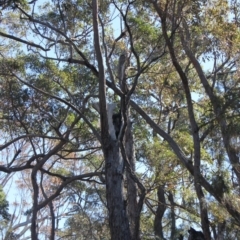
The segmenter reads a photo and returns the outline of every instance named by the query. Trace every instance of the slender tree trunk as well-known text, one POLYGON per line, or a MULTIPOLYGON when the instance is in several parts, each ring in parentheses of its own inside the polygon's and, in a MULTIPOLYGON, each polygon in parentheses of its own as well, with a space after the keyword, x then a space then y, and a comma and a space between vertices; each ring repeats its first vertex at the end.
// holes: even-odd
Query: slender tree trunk
POLYGON ((35 167, 32 172, 31 177, 33 188, 33 205, 32 209, 33 209, 32 215, 31 228, 31 238, 34 239, 38 240, 37 223, 37 213, 38 203, 39 189, 37 183, 36 176, 37 168, 35 167))
MULTIPOLYGON (((132 238, 132 239, 136 240, 140 239, 139 231, 140 225, 140 212, 138 211, 137 194, 137 185, 133 179, 128 171, 126 171, 127 185, 127 212, 129 220, 130 226, 130 230, 132 238)), ((132 125, 130 121, 131 120, 128 120, 125 135, 125 146, 126 154, 130 164, 131 169, 135 174, 135 157, 134 144, 134 140, 132 132, 132 125)))
POLYGON ((179 62, 175 54, 173 39, 175 38, 169 38, 168 34, 167 17, 168 16, 167 9, 162 10, 157 3, 152 1, 155 8, 158 13, 159 17, 161 18, 163 35, 166 42, 167 47, 168 47, 172 62, 181 79, 186 98, 189 117, 192 132, 194 147, 194 179, 195 187, 200 206, 201 223, 206 240, 210 240, 211 236, 209 228, 208 213, 206 204, 204 204, 204 196, 201 188, 200 181, 200 175, 201 177, 200 168, 201 155, 200 146, 200 141, 198 131, 198 126, 196 121, 192 103, 191 94, 189 86, 188 79, 179 62))
MULTIPOLYGON (((231 134, 229 134, 227 121, 226 118, 225 113, 220 104, 218 99, 215 95, 213 89, 208 82, 207 78, 206 78, 204 73, 199 62, 196 58, 191 50, 188 46, 187 41, 185 38, 183 32, 181 35, 181 40, 184 50, 195 69, 207 95, 208 95, 210 100, 212 104, 216 119, 221 127, 221 131, 224 145, 230 161, 232 165, 238 181, 239 186, 240 184, 240 173, 236 166, 239 166, 239 160, 237 152, 230 144, 231 134)), ((185 33, 186 32, 188 32, 187 25, 185 21, 183 21, 183 25, 185 33)))
POLYGON ((158 239, 164 239, 163 231, 162 220, 164 213, 166 209, 166 202, 164 194, 164 190, 163 186, 159 186, 158 189, 157 193, 158 197, 158 205, 155 217, 154 224, 154 231, 157 238, 158 239))
POLYGON ((168 199, 171 205, 171 223, 172 221, 171 226, 171 234, 170 238, 171 240, 175 239, 176 231, 176 221, 175 217, 174 204, 173 194, 170 191, 169 194, 168 199))

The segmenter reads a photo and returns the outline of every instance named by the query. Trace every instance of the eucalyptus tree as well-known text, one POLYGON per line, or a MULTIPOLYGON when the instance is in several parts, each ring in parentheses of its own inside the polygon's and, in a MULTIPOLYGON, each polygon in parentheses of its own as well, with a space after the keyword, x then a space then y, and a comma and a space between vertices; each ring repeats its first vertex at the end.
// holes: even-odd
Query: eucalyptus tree
MULTIPOLYGON (((237 1, 180 1, 176 0, 154 1, 72 1, 56 0, 43 2, 18 0, 20 1, 2 1, 1 32, 1 130, 4 134, 0 148, 2 155, 7 157, 0 166, 0 170, 8 174, 14 172, 28 174, 32 199, 31 218, 31 239, 37 239, 41 229, 39 221, 42 211, 48 212, 51 220, 51 227, 47 236, 52 240, 57 235, 71 238, 69 229, 73 229, 76 236, 76 224, 97 223, 91 229, 91 238, 96 238, 97 226, 105 226, 105 221, 108 217, 111 239, 139 239, 154 235, 159 238, 176 238, 178 234, 187 230, 176 225, 179 221, 187 226, 186 221, 200 223, 206 240, 212 236, 216 239, 227 235, 233 238, 240 224, 239 193, 239 97, 239 5, 237 1), (68 193, 75 202, 87 196, 93 201, 101 201, 99 213, 103 219, 91 217, 91 208, 87 201, 76 204, 75 215, 68 218, 66 231, 59 231, 59 216, 55 206, 61 198, 69 202, 68 193), (136 161, 144 166, 137 172, 136 161), (79 181, 82 187, 70 187, 79 181), (92 195, 91 191, 95 191, 99 197, 92 195), (102 185, 106 187, 104 197, 102 185)), ((84 237, 89 229, 85 227, 78 237, 84 237)))

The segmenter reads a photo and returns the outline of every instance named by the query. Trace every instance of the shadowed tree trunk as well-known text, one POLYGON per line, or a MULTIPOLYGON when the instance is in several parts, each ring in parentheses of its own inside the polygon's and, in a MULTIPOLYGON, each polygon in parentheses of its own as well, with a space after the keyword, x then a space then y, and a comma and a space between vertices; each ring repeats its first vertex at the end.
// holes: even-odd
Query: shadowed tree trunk
POLYGON ((157 193, 158 199, 158 205, 154 222, 154 229, 155 235, 158 237, 156 238, 161 240, 164 239, 163 231, 162 220, 164 214, 166 209, 166 202, 164 194, 164 190, 163 186, 159 186, 157 193))
POLYGON ((108 148, 104 148, 105 163, 106 165, 105 169, 106 173, 106 183, 107 201, 107 205, 109 213, 109 223, 111 235, 111 239, 115 240, 116 239, 131 239, 127 215, 126 212, 126 207, 123 195, 123 164, 122 159, 120 155, 119 148, 117 141, 109 142, 108 148))
POLYGON ((171 207, 171 235, 170 239, 174 239, 176 230, 176 222, 174 208, 174 204, 173 195, 170 191, 169 193, 168 200, 169 200, 171 207))

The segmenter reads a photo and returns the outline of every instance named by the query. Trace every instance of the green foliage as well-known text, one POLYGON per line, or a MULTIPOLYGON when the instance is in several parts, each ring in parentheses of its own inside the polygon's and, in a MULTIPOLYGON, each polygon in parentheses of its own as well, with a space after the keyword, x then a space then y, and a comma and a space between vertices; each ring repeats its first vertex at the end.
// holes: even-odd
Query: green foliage
POLYGON ((6 196, 1 186, 0 188, 0 215, 2 219, 2 220, 6 220, 6 221, 10 220, 10 214, 8 213, 9 209, 9 204, 7 200, 6 201, 6 196))
POLYGON ((2 1, 4 2, 0 4, 0 8, 1 7, 5 8, 3 9, 7 8, 14 9, 12 10, 16 9, 16 4, 17 6, 19 5, 23 8, 27 10, 29 9, 28 5, 28 1, 26 0, 5 0, 7 1, 2 1))
MULTIPOLYGON (((2 9, 1 22, 0 101, 0 113, 1 149, 0 167, 3 172, 21 172, 14 183, 25 197, 25 190, 32 198, 14 203, 19 215, 19 220, 14 214, 13 225, 20 222, 22 215, 27 218, 33 213, 32 206, 39 206, 36 222, 42 238, 50 238, 49 218, 54 210, 56 234, 63 239, 110 239, 110 230, 108 226, 108 211, 112 204, 106 204, 106 194, 115 194, 105 189, 106 171, 112 167, 104 162, 108 153, 102 151, 106 139, 100 141, 103 113, 99 113, 92 107, 94 102, 99 102, 99 90, 101 67, 98 61, 102 58, 107 83, 105 99, 118 104, 116 113, 124 102, 120 95, 120 85, 117 77, 119 56, 124 51, 128 52, 130 68, 125 71, 128 90, 136 84, 130 99, 143 109, 144 113, 130 104, 130 120, 133 127, 135 155, 137 161, 135 175, 146 189, 144 203, 141 213, 141 239, 150 239, 154 238, 154 222, 160 202, 157 192, 160 185, 163 189, 167 208, 162 217, 163 234, 166 239, 175 238, 178 232, 187 233, 187 228, 193 223, 200 226, 202 217, 206 211, 211 227, 217 231, 223 226, 223 236, 230 239, 235 239, 239 230, 239 150, 240 117, 239 106, 239 53, 240 41, 239 20, 240 4, 236 1, 217 0, 205 1, 160 1, 155 5, 147 1, 99 1, 98 27, 102 56, 99 56, 94 44, 92 2, 83 0, 37 1, 31 3, 22 1, 4 1, 0 5, 2 9), (195 190, 198 183, 204 195, 200 198, 195 190), (114 77, 116 86, 111 82, 114 77)), ((0 213, 5 229, 9 220, 8 205, 4 192, 0 188, 0 213)), ((127 188, 123 188, 124 203, 129 204, 127 188)), ((134 200, 139 201, 141 194, 140 185, 137 181, 138 197, 134 200)), ((121 181, 129 185, 124 172, 121 181)), ((23 231, 19 227, 16 232, 23 231)))

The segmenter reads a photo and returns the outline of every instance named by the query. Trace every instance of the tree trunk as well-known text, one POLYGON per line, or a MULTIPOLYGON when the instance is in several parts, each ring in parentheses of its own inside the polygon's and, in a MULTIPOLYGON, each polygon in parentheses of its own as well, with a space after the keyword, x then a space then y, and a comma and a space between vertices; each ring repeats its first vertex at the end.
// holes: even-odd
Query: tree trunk
POLYGON ((106 178, 106 185, 107 205, 109 213, 109 222, 111 237, 112 240, 125 240, 123 239, 130 240, 131 238, 130 233, 129 224, 126 211, 126 204, 123 195, 123 162, 121 156, 120 157, 119 145, 117 141, 111 141, 108 146, 105 150, 105 160, 106 166, 105 164, 106 178))
POLYGON ((217 229, 218 231, 216 240, 224 240, 225 236, 224 238, 224 233, 226 230, 226 222, 225 221, 221 223, 218 223, 217 229))
POLYGON ((106 190, 107 206, 109 213, 109 224, 111 236, 111 240, 131 240, 128 218, 127 219, 126 207, 123 195, 123 170, 124 172, 122 157, 121 159, 119 143, 116 139, 116 136, 113 136, 113 129, 108 125, 113 126, 112 117, 108 115, 112 113, 112 107, 107 112, 106 87, 106 83, 104 67, 99 34, 98 25, 98 5, 99 5, 97 0, 92 0, 93 25, 94 37, 94 43, 98 65, 99 72, 98 76, 99 84, 99 109, 100 113, 101 135, 101 143, 104 155, 105 163, 106 185, 106 190))
POLYGON ((169 193, 168 200, 169 200, 171 207, 171 234, 170 238, 171 240, 175 239, 176 231, 176 221, 175 217, 174 204, 173 194, 170 191, 169 193))
MULTIPOLYGON (((127 185, 127 212, 129 220, 130 226, 130 230, 132 238, 132 239, 136 240, 140 239, 139 231, 140 225, 140 213, 138 209, 137 198, 137 185, 133 179, 128 171, 126 171, 127 185)), ((125 148, 126 154, 130 164, 131 169, 135 174, 135 160, 134 141, 132 131, 132 124, 129 119, 127 125, 127 126, 125 134, 125 148)))
POLYGON ((179 62, 175 53, 174 44, 168 34, 167 19, 167 9, 164 10, 164 12, 158 7, 157 3, 153 3, 155 8, 158 13, 162 23, 162 32, 172 60, 172 62, 182 82, 182 84, 185 94, 187 105, 192 134, 194 147, 194 179, 195 187, 200 206, 201 223, 206 240, 210 240, 211 238, 209 227, 208 214, 207 206, 204 204, 205 198, 204 200, 204 195, 201 188, 200 182, 200 178, 201 174, 200 171, 201 161, 201 157, 199 131, 199 127, 196 120, 192 101, 191 97, 191 93, 188 79, 186 75, 179 62))
POLYGON ((158 205, 155 217, 154 224, 154 231, 157 238, 158 239, 164 239, 162 223, 162 219, 165 211, 166 209, 166 202, 164 194, 164 189, 161 185, 160 187, 159 185, 157 193, 158 197, 158 205))

